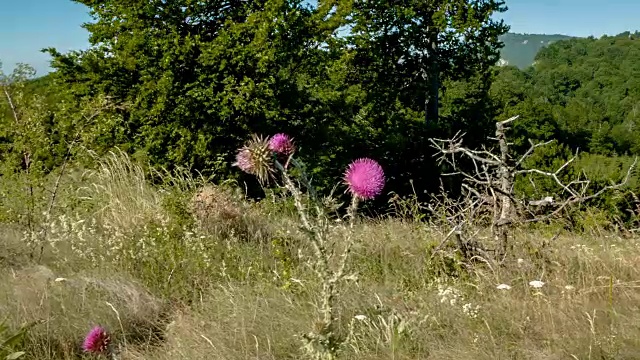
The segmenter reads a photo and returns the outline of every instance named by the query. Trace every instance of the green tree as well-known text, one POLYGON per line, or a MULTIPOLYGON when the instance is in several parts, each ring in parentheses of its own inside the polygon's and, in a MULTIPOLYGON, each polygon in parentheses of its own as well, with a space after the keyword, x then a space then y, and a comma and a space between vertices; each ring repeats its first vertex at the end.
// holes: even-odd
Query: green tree
POLYGON ((297 1, 269 0, 247 2, 238 0, 207 2, 187 0, 165 1, 102 1, 80 0, 91 9, 94 22, 84 25, 90 33, 91 48, 85 51, 62 54, 50 48, 58 78, 73 86, 73 91, 79 95, 105 94, 130 105, 122 126, 131 144, 131 151, 143 150, 155 164, 170 167, 176 163, 199 169, 214 168, 230 162, 232 150, 251 132, 270 132, 286 121, 296 122, 301 120, 289 117, 300 104, 295 101, 298 92, 297 75, 308 59, 314 34, 310 33, 311 12, 297 1))
MULTIPOLYGON (((470 143, 475 144, 485 141, 484 135, 492 131, 493 111, 488 95, 492 75, 487 71, 498 59, 500 44, 498 37, 509 29, 503 22, 493 20, 492 15, 506 10, 503 2, 490 0, 477 1, 455 0, 392 2, 376 0, 372 1, 354 1, 353 13, 350 19, 346 45, 351 55, 352 72, 346 81, 362 89, 365 104, 358 114, 365 121, 353 122, 368 124, 368 135, 363 142, 355 142, 351 152, 362 155, 366 150, 384 160, 385 164, 397 178, 391 180, 390 185, 395 191, 411 191, 407 179, 412 179, 424 190, 438 190, 438 168, 432 160, 428 137, 447 137, 460 130, 468 133, 470 143)), ((360 130, 365 126, 355 124, 360 130)))
POLYGON ((455 129, 470 129, 476 140, 478 131, 485 131, 493 118, 488 93, 492 75, 485 72, 498 59, 499 37, 507 28, 503 23, 492 20, 491 15, 505 9, 501 1, 441 0, 430 5, 416 1, 408 1, 401 4, 352 0, 324 0, 313 6, 303 4, 301 0, 220 1, 204 2, 189 0, 160 1, 76 0, 90 7, 94 21, 86 26, 90 33, 91 48, 85 51, 62 54, 51 48, 56 79, 67 84, 76 97, 104 95, 128 105, 120 113, 119 138, 127 139, 127 150, 144 152, 154 164, 169 167, 180 165, 228 175, 236 148, 253 132, 268 134, 280 131, 290 132, 299 143, 304 162, 315 165, 310 171, 319 187, 327 186, 353 157, 372 156, 382 160, 391 176, 406 184, 408 175, 418 181, 414 175, 436 185, 437 168, 429 159, 426 139, 438 132, 445 134, 455 129), (425 104, 432 104, 438 92, 442 99, 440 120, 425 124, 425 104))
POLYGON ((640 136, 635 123, 640 97, 640 83, 637 79, 640 74, 640 44, 629 32, 611 37, 575 39, 555 43, 541 50, 536 59, 536 63, 531 79, 531 85, 535 90, 531 97, 540 97, 552 107, 554 115, 563 134, 563 141, 574 149, 580 148, 584 151, 606 155, 630 153, 638 154, 634 139, 640 136))
POLYGON ((496 13, 507 11, 503 1, 489 0, 476 1, 458 0, 419 1, 413 0, 394 2, 376 0, 372 1, 356 1, 354 8, 351 42, 356 50, 356 58, 358 79, 372 95, 386 100, 380 102, 378 111, 393 108, 388 106, 399 100, 402 105, 417 111, 422 110, 428 121, 438 121, 438 97, 442 80, 458 80, 468 78, 479 72, 484 73, 498 60, 500 44, 498 37, 509 29, 503 22, 490 18, 496 13))

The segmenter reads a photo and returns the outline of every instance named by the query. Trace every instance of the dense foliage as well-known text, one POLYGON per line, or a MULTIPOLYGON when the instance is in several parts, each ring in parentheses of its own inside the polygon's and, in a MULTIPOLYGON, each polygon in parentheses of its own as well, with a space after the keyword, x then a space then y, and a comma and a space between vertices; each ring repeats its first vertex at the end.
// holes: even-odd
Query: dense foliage
MULTIPOLYGON (((83 1, 90 9, 95 21, 85 26, 91 34, 89 50, 64 54, 51 49, 56 78, 67 85, 76 97, 105 94, 128 106, 117 125, 130 152, 142 151, 154 164, 170 168, 178 164, 202 171, 228 175, 235 172, 229 168, 234 151, 251 132, 266 133, 285 131, 293 134, 317 167, 309 170, 321 186, 328 175, 334 175, 354 156, 368 155, 384 159, 385 165, 398 178, 414 177, 436 183, 433 163, 428 161, 426 141, 429 132, 447 132, 471 126, 482 131, 493 118, 487 98, 489 80, 487 71, 498 58, 498 36, 507 31, 506 26, 491 19, 491 14, 505 10, 501 1, 409 1, 396 5, 381 1, 321 1, 313 6, 303 2, 282 0, 201 2, 189 1, 83 1), (439 92, 440 98, 442 117, 437 110, 439 92), (425 112, 428 106, 431 113, 427 122, 425 112)), ((406 185, 405 178, 396 185, 406 185)))

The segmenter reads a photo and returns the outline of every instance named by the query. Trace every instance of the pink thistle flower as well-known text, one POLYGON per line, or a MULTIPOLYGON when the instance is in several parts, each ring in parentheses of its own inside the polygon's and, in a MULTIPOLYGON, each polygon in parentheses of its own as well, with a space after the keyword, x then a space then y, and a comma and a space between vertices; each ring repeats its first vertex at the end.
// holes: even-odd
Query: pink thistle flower
POLYGON ((282 133, 278 133, 271 138, 269 142, 269 149, 274 152, 279 154, 286 155, 291 155, 295 151, 295 147, 293 143, 292 139, 289 135, 282 133))
POLYGON ((110 336, 107 331, 103 328, 99 326, 95 326, 86 336, 83 343, 83 351, 91 353, 102 353, 106 351, 109 345, 110 341, 110 336))
POLYGON ((350 192, 355 196, 364 199, 372 199, 380 194, 385 184, 385 178, 383 169, 376 161, 368 158, 363 158, 355 160, 351 163, 345 172, 344 178, 345 182, 348 186, 350 192))
POLYGON ((234 164, 243 171, 247 173, 253 173, 254 165, 251 152, 248 148, 243 148, 238 151, 236 157, 236 161, 234 164))
POLYGON ((272 158, 273 154, 269 148, 269 140, 254 134, 251 139, 241 148, 238 151, 236 155, 236 161, 231 165, 236 166, 245 172, 254 175, 258 177, 259 181, 264 182, 268 180, 269 175, 273 172, 272 163, 272 158))

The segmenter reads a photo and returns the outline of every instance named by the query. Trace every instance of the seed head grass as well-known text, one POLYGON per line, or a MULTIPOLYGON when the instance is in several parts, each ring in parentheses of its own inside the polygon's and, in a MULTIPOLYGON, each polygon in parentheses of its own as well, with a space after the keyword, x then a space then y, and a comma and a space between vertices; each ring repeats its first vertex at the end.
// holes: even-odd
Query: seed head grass
MULTIPOLYGON (((27 359, 87 359, 82 347, 86 333, 98 324, 109 331, 110 341, 118 359, 304 359, 300 336, 309 332, 309 324, 318 323, 322 285, 311 266, 313 250, 305 240, 294 213, 281 211, 271 198, 256 205, 233 196, 212 207, 220 231, 206 231, 200 221, 186 221, 195 216, 189 204, 203 188, 202 183, 175 187, 152 185, 146 172, 129 158, 114 156, 73 191, 63 191, 64 197, 79 196, 77 207, 54 215, 42 263, 30 261, 21 226, 12 223, 0 224, 0 313, 8 316, 7 325, 15 332, 25 323, 38 322, 17 345, 27 359), (253 227, 266 230, 259 237, 241 236, 235 216, 251 210, 253 227)), ((521 229, 514 234, 514 251, 502 266, 480 260, 470 264, 463 263, 451 244, 445 244, 434 257, 430 256, 448 230, 415 221, 388 219, 359 220, 352 227, 333 219, 327 228, 327 242, 336 245, 338 254, 347 234, 353 242, 347 267, 356 275, 338 283, 335 300, 336 334, 343 344, 339 359, 570 359, 635 358, 640 344, 640 267, 640 239, 607 232, 587 233, 558 232, 555 226, 521 229), (537 288, 529 284, 533 281, 545 283, 537 288)), ((488 230, 480 228, 477 237, 488 236, 488 230)))

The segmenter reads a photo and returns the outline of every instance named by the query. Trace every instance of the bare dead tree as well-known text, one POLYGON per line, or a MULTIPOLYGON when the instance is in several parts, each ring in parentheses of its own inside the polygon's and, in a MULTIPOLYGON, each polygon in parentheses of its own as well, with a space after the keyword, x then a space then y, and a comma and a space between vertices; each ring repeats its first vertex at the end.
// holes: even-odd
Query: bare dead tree
POLYGON ((427 207, 433 216, 431 222, 435 224, 437 228, 445 228, 450 227, 450 231, 444 234, 442 241, 434 248, 430 258, 432 259, 438 252, 450 239, 454 239, 457 247, 464 258, 469 259, 479 252, 483 254, 486 250, 474 239, 478 235, 480 226, 483 216, 482 211, 489 203, 487 198, 481 196, 477 196, 470 191, 466 192, 462 198, 458 199, 451 198, 442 190, 439 197, 434 197, 432 202, 427 207), (464 235, 467 231, 472 229, 476 231, 470 237, 464 235))
POLYGON ((445 162, 455 170, 443 176, 461 176, 463 180, 463 197, 457 206, 448 205, 452 220, 458 225, 470 222, 473 217, 481 213, 480 208, 489 206, 492 212, 491 233, 498 247, 497 253, 504 258, 508 250, 509 234, 515 223, 526 223, 543 221, 557 216, 567 207, 599 197, 606 192, 623 187, 628 181, 637 163, 637 156, 621 181, 606 186, 588 195, 591 183, 586 177, 576 179, 566 183, 561 179, 561 175, 577 158, 577 153, 553 172, 536 169, 523 168, 524 163, 534 152, 537 148, 545 146, 554 141, 535 143, 529 139, 530 147, 520 158, 514 159, 510 156, 510 144, 507 138, 507 133, 510 124, 517 120, 518 116, 496 123, 495 138, 490 138, 497 142, 497 151, 490 151, 485 148, 474 150, 463 146, 463 134, 457 133, 452 139, 429 139, 435 149, 439 164, 445 162), (562 191, 558 194, 558 199, 549 196, 538 200, 529 200, 517 197, 513 187, 518 176, 525 176, 529 174, 536 174, 552 179, 562 191), (472 165, 472 171, 462 170, 458 163, 459 158, 466 158, 472 165))

